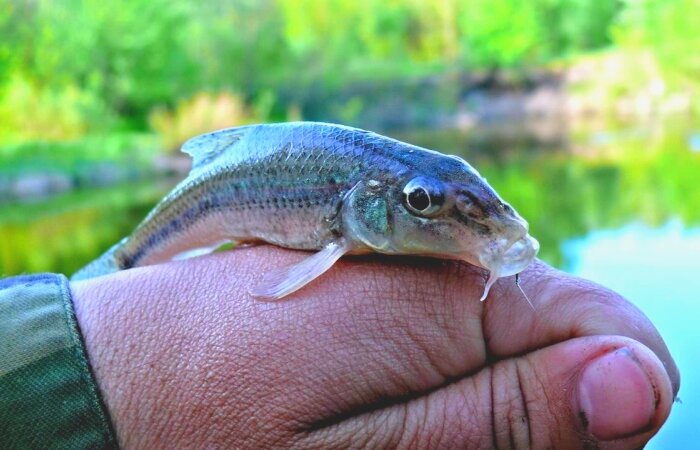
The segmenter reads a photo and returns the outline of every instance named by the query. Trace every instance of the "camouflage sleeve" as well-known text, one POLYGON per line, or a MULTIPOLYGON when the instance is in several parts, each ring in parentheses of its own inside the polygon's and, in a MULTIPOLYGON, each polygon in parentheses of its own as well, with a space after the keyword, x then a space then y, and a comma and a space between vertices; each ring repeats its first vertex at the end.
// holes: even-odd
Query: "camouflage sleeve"
POLYGON ((71 449, 94 448, 117 448, 116 438, 89 364, 74 312, 67 280, 63 275, 41 274, 0 279, 0 448, 52 448, 71 449))

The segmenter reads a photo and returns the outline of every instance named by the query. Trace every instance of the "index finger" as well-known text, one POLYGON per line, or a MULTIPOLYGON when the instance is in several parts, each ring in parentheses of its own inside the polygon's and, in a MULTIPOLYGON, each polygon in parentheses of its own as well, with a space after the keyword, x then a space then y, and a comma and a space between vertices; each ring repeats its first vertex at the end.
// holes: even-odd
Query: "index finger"
POLYGON ((675 395, 678 391, 680 383, 679 371, 663 339, 649 319, 635 306, 615 292, 589 281, 575 277, 554 269, 540 261, 535 261, 521 276, 521 286, 532 302, 534 311, 530 306, 511 278, 502 279, 496 284, 492 298, 485 303, 483 327, 488 350, 496 359, 517 355, 573 338, 596 335, 621 335, 638 341, 650 348, 662 361, 671 380, 675 395))

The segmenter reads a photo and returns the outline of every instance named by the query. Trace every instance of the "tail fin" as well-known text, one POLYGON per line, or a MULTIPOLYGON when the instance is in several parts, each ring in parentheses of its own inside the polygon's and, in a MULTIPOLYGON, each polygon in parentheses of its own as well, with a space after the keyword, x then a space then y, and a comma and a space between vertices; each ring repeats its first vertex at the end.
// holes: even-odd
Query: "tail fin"
POLYGON ((113 246, 99 257, 86 265, 71 276, 71 281, 75 281, 93 278, 122 270, 118 264, 115 256, 116 252, 123 244, 126 240, 126 238, 113 246))

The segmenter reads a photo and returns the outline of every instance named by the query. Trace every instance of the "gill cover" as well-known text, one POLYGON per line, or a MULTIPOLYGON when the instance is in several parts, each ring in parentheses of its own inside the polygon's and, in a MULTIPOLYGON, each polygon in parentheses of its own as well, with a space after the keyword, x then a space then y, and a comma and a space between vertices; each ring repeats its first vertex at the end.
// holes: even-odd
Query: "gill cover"
POLYGON ((345 237, 357 243, 373 250, 385 252, 393 248, 390 238, 392 225, 388 202, 385 196, 386 190, 385 184, 376 180, 363 180, 354 186, 344 197, 341 211, 343 231, 345 237))

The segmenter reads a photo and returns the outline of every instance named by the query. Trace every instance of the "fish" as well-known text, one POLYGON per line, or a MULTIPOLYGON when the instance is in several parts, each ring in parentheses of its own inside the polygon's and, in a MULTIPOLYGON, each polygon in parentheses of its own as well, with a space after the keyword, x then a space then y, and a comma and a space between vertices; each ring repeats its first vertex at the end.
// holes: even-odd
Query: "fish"
POLYGON ((185 142, 181 150, 193 157, 190 174, 159 202, 133 232, 72 276, 72 280, 81 280, 129 269, 210 253, 225 244, 269 243, 285 248, 316 251, 299 263, 270 271, 249 292, 259 299, 278 300, 300 289, 327 271, 342 255, 376 253, 392 255, 413 255, 463 261, 488 271, 481 300, 485 300, 491 287, 499 278, 520 273, 534 260, 540 245, 529 233, 528 223, 507 203, 468 162, 461 158, 412 145, 369 131, 342 125, 317 122, 289 122, 239 126, 197 136, 185 142))

